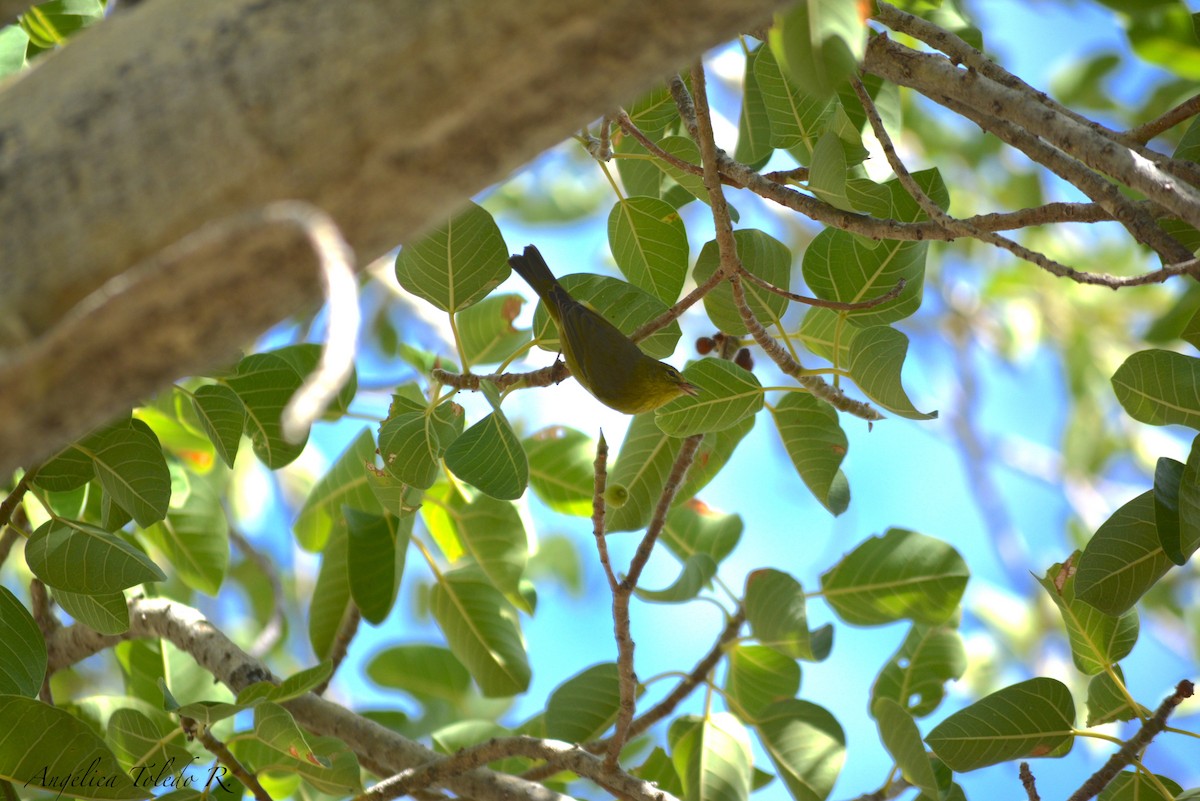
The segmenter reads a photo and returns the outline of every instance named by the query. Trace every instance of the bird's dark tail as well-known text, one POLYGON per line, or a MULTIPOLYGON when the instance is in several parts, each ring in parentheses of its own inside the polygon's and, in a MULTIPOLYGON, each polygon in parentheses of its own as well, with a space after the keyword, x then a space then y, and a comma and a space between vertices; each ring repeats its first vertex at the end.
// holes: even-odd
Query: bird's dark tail
POLYGON ((509 264, 531 287, 542 298, 548 297, 557 284, 555 277, 537 248, 530 244, 524 250, 523 255, 512 255, 509 259, 509 264))

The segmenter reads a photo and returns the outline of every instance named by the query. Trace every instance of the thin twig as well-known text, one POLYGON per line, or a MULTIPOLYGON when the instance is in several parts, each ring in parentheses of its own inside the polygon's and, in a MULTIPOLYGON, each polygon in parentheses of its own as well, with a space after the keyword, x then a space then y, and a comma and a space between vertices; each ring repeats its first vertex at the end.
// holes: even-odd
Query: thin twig
POLYGON ((637 682, 634 666, 634 643, 630 630, 630 602, 641 573, 649 559, 675 497, 693 461, 703 435, 697 434, 685 438, 662 490, 655 511, 624 578, 618 585, 612 603, 615 636, 618 648, 618 667, 620 699, 614 733, 608 744, 605 765, 615 769, 620 751, 630 737, 629 728, 634 717, 637 682))
POLYGON ((247 788, 258 801, 272 801, 271 797, 262 786, 255 775, 248 770, 233 754, 223 742, 214 736, 208 727, 191 718, 182 717, 181 726, 188 739, 197 739, 225 768, 247 788))
POLYGON ((1135 735, 1131 738, 1095 773, 1086 780, 1070 797, 1067 801, 1086 801, 1101 792, 1122 769, 1133 762, 1155 737, 1165 729, 1170 715, 1185 699, 1192 697, 1194 690, 1194 684, 1188 680, 1181 680, 1178 684, 1174 692, 1163 701, 1152 717, 1146 720, 1135 735))
POLYGON ((601 431, 597 444, 594 466, 593 531, 600 561, 606 576, 611 592, 615 594, 618 590, 618 581, 612 568, 607 547, 605 522, 606 508, 605 495, 607 484, 607 466, 608 446, 601 431))
POLYGON ((574 745, 559 741, 521 735, 512 737, 498 738, 461 750, 456 753, 401 772, 377 784, 353 801, 387 801, 423 788, 441 784, 449 777, 461 775, 496 760, 513 757, 523 757, 548 761, 596 783, 617 797, 639 801, 679 801, 650 782, 608 766, 598 758, 574 745))
POLYGON ((435 381, 462 390, 478 390, 482 381, 487 381, 493 384, 499 389, 503 390, 513 387, 520 389, 532 387, 556 385, 572 375, 565 362, 560 360, 549 366, 533 371, 521 373, 507 373, 483 375, 451 373, 440 368, 433 368, 430 374, 435 381))
POLYGON ((1156 118, 1142 124, 1119 135, 1122 140, 1133 143, 1144 144, 1178 124, 1200 113, 1200 95, 1194 95, 1156 118))
MULTIPOLYGON (((13 490, 0 503, 0 530, 7 526, 12 517, 13 513, 22 500, 38 470, 39 466, 35 465, 26 470, 17 483, 13 490)), ((1 565, 4 559, 0 559, 1 565)))
POLYGON ((1022 761, 1019 766, 1019 776, 1026 793, 1028 801, 1040 801, 1040 797, 1037 791, 1036 784, 1036 780, 1031 771, 1027 762, 1022 761))

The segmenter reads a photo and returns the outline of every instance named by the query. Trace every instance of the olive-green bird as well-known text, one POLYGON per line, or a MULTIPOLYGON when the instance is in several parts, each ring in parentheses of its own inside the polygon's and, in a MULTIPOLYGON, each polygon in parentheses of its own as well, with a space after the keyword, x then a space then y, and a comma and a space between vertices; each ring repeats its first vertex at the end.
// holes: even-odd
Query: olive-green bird
POLYGON ((543 301, 560 334, 560 348, 569 368, 580 384, 601 402, 613 409, 628 414, 637 414, 653 410, 682 395, 697 395, 697 388, 685 380, 677 369, 646 355, 634 342, 600 314, 572 297, 556 279, 536 247, 530 245, 525 248, 524 255, 512 255, 508 263, 531 287, 543 301))

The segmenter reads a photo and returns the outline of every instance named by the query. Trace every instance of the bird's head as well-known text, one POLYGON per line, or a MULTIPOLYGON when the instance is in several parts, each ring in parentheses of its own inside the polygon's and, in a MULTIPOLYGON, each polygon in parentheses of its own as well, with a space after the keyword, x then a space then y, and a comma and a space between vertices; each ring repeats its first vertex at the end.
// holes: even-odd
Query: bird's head
POLYGON ((636 408, 631 409, 630 413, 640 413, 653 410, 682 395, 696 396, 700 389, 683 378, 679 370, 668 364, 647 358, 639 364, 639 376, 636 382, 638 388, 636 408))

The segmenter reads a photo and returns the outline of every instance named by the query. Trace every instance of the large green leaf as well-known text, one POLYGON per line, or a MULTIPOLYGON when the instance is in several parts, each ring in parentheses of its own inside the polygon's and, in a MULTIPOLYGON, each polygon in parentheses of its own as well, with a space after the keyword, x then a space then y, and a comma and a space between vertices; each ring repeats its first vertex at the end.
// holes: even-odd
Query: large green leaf
POLYGON ((233 467, 246 422, 247 411, 237 394, 229 387, 222 384, 212 384, 198 387, 192 396, 193 408, 196 416, 218 455, 227 466, 233 467))
POLYGON ((939 624, 949 619, 957 609, 969 575, 968 569, 960 554, 949 544, 928 536, 904 529, 891 528, 881 537, 872 537, 862 543, 821 576, 823 596, 843 620, 854 625, 878 625, 904 618, 927 624, 939 624))
MULTIPOLYGON (((763 231, 755 229, 739 229, 734 232, 738 258, 747 271, 776 287, 787 290, 791 279, 792 255, 786 245, 763 231)), ((748 331, 734 303, 731 285, 724 280, 705 296, 703 301, 706 312, 719 331, 743 337, 748 331)), ((770 292, 749 281, 742 282, 748 304, 756 319, 765 326, 780 325, 789 304, 788 299, 776 293, 770 292)), ((716 240, 705 243, 693 269, 694 280, 699 284, 707 280, 721 264, 716 240)))
POLYGON ((403 574, 414 517, 411 513, 402 519, 389 514, 373 514, 346 506, 343 510, 347 526, 348 536, 347 564, 351 594, 364 619, 376 626, 383 623, 395 602, 403 574))
POLYGON ((888 325, 912 315, 921 305, 923 282, 928 243, 891 240, 876 242, 836 228, 826 228, 815 237, 806 250, 802 261, 804 280, 818 298, 847 303, 860 303, 887 294, 903 279, 905 286, 896 297, 876 306, 843 312, 861 327, 888 325))
POLYGON ((572 743, 583 743, 600 737, 616 719, 620 700, 618 668, 615 663, 601 663, 587 668, 559 685, 550 695, 545 714, 546 736, 572 743))
POLYGON ((763 407, 763 393, 761 385, 752 373, 727 360, 711 358, 693 362, 683 372, 684 377, 699 389, 696 396, 682 396, 657 409, 654 420, 662 430, 671 436, 684 437, 694 434, 714 432, 729 428, 745 418, 753 415, 763 407))
POLYGON ((418 241, 404 246, 396 258, 396 276, 401 286, 407 291, 425 299, 443 311, 457 312, 479 301, 509 276, 508 251, 502 235, 491 214, 478 205, 469 202, 464 209, 418 241))
POLYGON ((1118 686, 1117 681, 1124 683, 1123 672, 1119 665, 1114 665, 1112 674, 1104 671, 1092 677, 1088 684, 1086 704, 1087 714, 1086 726, 1092 727, 1117 720, 1128 721, 1139 715, 1144 718, 1149 716, 1153 713, 1140 704, 1130 705, 1131 697, 1127 689, 1118 686))
POLYGON ((120 760, 132 766, 128 774, 139 787, 161 786, 165 766, 176 766, 173 772, 168 767, 166 776, 188 776, 186 768, 194 764, 192 754, 187 750, 184 730, 171 716, 160 710, 144 711, 132 708, 123 708, 113 711, 106 728, 106 737, 120 760), (161 784, 155 784, 156 778, 161 784))
POLYGON ((689 716, 675 720, 670 731, 671 757, 684 788, 684 797, 698 801, 745 801, 750 794, 753 775, 753 757, 749 736, 741 722, 730 713, 716 713, 702 717, 689 716))
POLYGON ((240 361, 235 374, 227 379, 227 386, 233 390, 244 405, 246 433, 250 436, 255 453, 271 470, 283 467, 299 456, 307 439, 298 443, 292 443, 285 440, 282 435, 281 420, 283 409, 302 384, 307 375, 286 354, 277 351, 249 355, 240 361))
POLYGON ((769 33, 770 48, 791 77, 793 83, 807 94, 827 99, 855 74, 866 47, 867 29, 858 5, 840 0, 809 0, 793 6, 791 10, 778 16, 769 33))
POLYGON ((809 702, 796 699, 785 699, 771 704, 761 712, 754 724, 762 745, 795 801, 822 801, 828 797, 845 761, 845 735, 838 721, 825 709, 809 702))
POLYGON ((0 642, 5 644, 0 650, 0 695, 20 695, 35 697, 41 688, 48 662, 45 640, 32 616, 24 606, 7 588, 0 586, 0 642))
POLYGON ((516 611, 493 586, 467 573, 456 571, 442 574, 430 593, 430 608, 451 650, 469 671, 486 697, 512 696, 525 691, 529 685, 531 674, 518 624, 516 611))
POLYGON ((595 444, 591 438, 577 430, 560 426, 552 426, 538 431, 522 441, 529 463, 529 484, 540 499, 554 511, 577 516, 589 516, 592 512, 594 485, 593 463, 595 454, 595 444))
POLYGON ((809 394, 792 391, 770 410, 785 449, 797 472, 817 500, 835 516, 847 509, 850 499, 849 483, 840 467, 848 448, 848 439, 839 424, 836 410, 827 403, 809 394))
POLYGON ((800 325, 799 338, 805 347, 815 355, 839 367, 846 367, 850 362, 850 346, 853 339, 862 329, 848 322, 845 316, 831 309, 820 307, 812 307, 806 311, 800 325))
MULTIPOLYGON (((489 582, 516 603, 522 605, 519 593, 519 582, 523 575, 528 556, 528 538, 520 515, 513 504, 483 495, 468 503, 462 496, 456 495, 446 510, 455 530, 457 544, 473 559, 489 582)), ((447 558, 456 558, 448 553, 447 558)))
POLYGON ((706 434, 697 449, 695 457, 675 498, 675 505, 681 504, 695 496, 716 477, 732 456, 735 449, 754 427, 757 415, 748 415, 730 427, 706 434))
POLYGON ((36 529, 25 546, 26 561, 34 574, 49 586, 72 592, 96 595, 110 594, 147 582, 165 581, 166 575, 146 555, 119 536, 83 522, 58 519, 49 521, 36 529))
POLYGON ((686 277, 689 253, 686 229, 676 209, 668 203, 656 197, 636 196, 618 200, 608 218, 608 237, 613 256, 618 266, 631 283, 667 304, 672 303, 677 299, 686 277))
MULTIPOLYGON (((667 304, 648 292, 630 283, 612 277, 589 274, 571 274, 559 278, 560 284, 577 300, 590 306, 628 336, 644 324, 666 312, 668 308, 667 304)), ((639 347, 648 355, 658 359, 668 358, 674 351, 682 333, 678 321, 673 321, 639 343, 639 347)), ((535 311, 533 329, 540 347, 551 352, 561 352, 558 333, 545 309, 545 304, 539 302, 535 311)))
POLYGON ((777 148, 786 148, 803 165, 811 165, 812 153, 817 141, 826 128, 834 106, 832 102, 802 93, 783 72, 770 47, 761 47, 757 52, 754 62, 754 73, 770 125, 770 146, 777 148))
POLYGON ((800 583, 786 573, 772 569, 760 569, 749 573, 746 582, 744 608, 753 636, 761 643, 793 658, 820 661, 827 657, 832 646, 833 632, 831 624, 812 631, 807 622, 805 594, 800 583))
MULTIPOLYGON (((1097 801, 1174 801, 1178 799, 1186 801, 1182 787, 1169 777, 1156 774, 1148 776, 1135 769, 1119 772, 1097 796, 1097 801)), ((1200 57, 1195 66, 1195 74, 1200 78, 1200 57)), ((1191 792, 1193 801, 1197 792, 1194 788, 1191 792)))
POLYGON ((343 506, 369 513, 378 513, 382 509, 370 483, 370 475, 375 463, 375 443, 369 429, 363 429, 310 491, 293 525, 293 531, 299 544, 308 551, 318 552, 325 546, 335 521, 341 519, 343 506))
POLYGON ((1158 526, 1160 540, 1168 557, 1176 564, 1183 565, 1200 546, 1200 436, 1197 436, 1193 441, 1180 481, 1178 491, 1178 526, 1177 539, 1168 543, 1164 537, 1161 525, 1158 526))
POLYGON ((610 465, 608 473, 608 486, 620 485, 626 488, 629 496, 623 506, 609 509, 606 525, 610 532, 635 530, 647 525, 681 446, 681 440, 667 435, 657 426, 654 414, 647 413, 633 416, 615 463, 610 465))
POLYGON ((738 543, 744 527, 742 519, 739 515, 722 513, 697 500, 693 499, 671 508, 659 539, 682 563, 696 554, 705 554, 718 564, 725 559, 738 543))
POLYGON ((407 410, 389 414, 380 427, 378 442, 385 470, 400 481, 420 489, 427 489, 432 486, 439 473, 441 456, 463 429, 463 408, 452 401, 444 401, 432 412, 407 410))
POLYGON ((234 750, 235 755, 259 772, 276 772, 299 776, 323 794, 342 796, 361 791, 360 767, 356 756, 343 742, 333 737, 316 737, 303 732, 287 710, 278 704, 266 702, 256 705, 254 712, 254 738, 239 739, 234 750))
POLYGON ((876 721, 880 734, 880 739, 900 770, 904 779, 918 788, 931 799, 941 797, 942 791, 933 763, 922 742, 920 733, 910 713, 900 703, 885 697, 876 700, 872 705, 871 712, 876 721))
POLYGON ((346 527, 342 525, 335 528, 323 552, 316 583, 311 593, 308 630, 310 643, 318 659, 329 659, 351 602, 348 562, 348 535, 346 527))
POLYGON ((480 420, 455 439, 443 455, 447 468, 457 476, 493 498, 504 500, 515 500, 524 493, 529 477, 529 466, 527 456, 504 414, 497 409, 480 420))
POLYGON ((142 527, 149 526, 166 516, 171 494, 171 478, 161 446, 157 438, 145 423, 135 420, 127 426, 109 428, 90 437, 78 446, 86 451, 94 462, 96 474, 106 494, 131 516, 142 527))
POLYGON ((1039 581, 1059 609, 1066 627, 1074 663, 1079 670, 1088 675, 1100 673, 1129 654, 1137 640, 1139 629, 1138 614, 1133 608, 1118 617, 1107 614, 1076 598, 1074 559, 1079 558, 1077 552, 1067 564, 1055 563, 1039 581))
POLYGON ((1112 384, 1118 401, 1135 420, 1154 425, 1179 424, 1200 430, 1200 359, 1169 351, 1153 349, 1132 354, 1113 375, 1112 384))
POLYGON ((871 693, 872 703, 881 698, 888 698, 901 704, 914 716, 925 716, 935 710, 944 698, 946 682, 960 678, 966 670, 967 658, 962 636, 955 628, 913 624, 899 649, 885 664, 876 680, 871 693))
POLYGON ((112 635, 121 634, 128 631, 130 625, 127 600, 122 592, 91 594, 77 593, 55 588, 54 595, 55 601, 74 619, 101 634, 112 635))
POLYGON ((1074 702, 1067 687, 1055 679, 1038 677, 999 690, 948 717, 932 730, 925 739, 938 757, 955 771, 962 772, 1023 758, 1046 756, 1063 757, 1073 745, 1075 712, 1074 702))
POLYGON ((0 720, 21 724, 0 727, 0 777, 20 787, 42 788, 54 794, 67 790, 72 797, 83 799, 141 799, 150 797, 150 791, 137 788, 105 743, 92 728, 64 710, 31 698, 0 695, 0 720))
POLYGON ((850 344, 850 357, 849 370, 854 381, 869 398, 887 410, 907 419, 924 420, 936 418, 939 412, 921 412, 914 407, 909 399, 901 381, 901 372, 909 344, 908 338, 900 332, 887 326, 875 326, 857 332, 850 344))
POLYGON ((419 700, 440 699, 457 703, 465 698, 470 688, 470 675, 453 653, 443 646, 412 644, 390 647, 375 655, 367 664, 366 671, 368 676, 379 685, 408 692, 419 700))
POLYGON ((1163 550, 1157 533, 1153 491, 1148 491, 1123 505, 1097 530, 1085 547, 1078 563, 1074 586, 1077 598, 1110 615, 1120 616, 1130 609, 1170 568, 1172 563, 1163 550))
POLYGON ((754 169, 759 169, 766 164, 773 152, 771 145, 771 126, 763 96, 755 72, 755 65, 759 52, 763 49, 761 45, 747 55, 743 77, 742 105, 739 117, 738 137, 734 155, 736 160, 750 166, 754 169))
POLYGON ((510 357, 530 339, 530 330, 514 328, 513 322, 519 314, 524 303, 524 298, 516 294, 501 294, 490 296, 458 313, 456 317, 462 355, 468 365, 482 365, 498 363, 510 357))
POLYGON ((739 643, 730 648, 727 653, 728 663, 725 688, 726 693, 751 723, 767 707, 778 700, 792 698, 800 690, 801 670, 796 660, 768 646, 739 643))
POLYGON ((651 590, 640 587, 635 588, 635 593, 642 601, 663 603, 678 603, 695 598, 704 588, 708 586, 716 574, 718 565, 709 554, 695 553, 685 559, 680 574, 672 584, 660 590, 651 590))
POLYGON ((165 519, 144 530, 144 536, 165 554, 185 584, 194 589, 216 597, 228 569, 229 559, 229 525, 219 494, 210 482, 198 477, 193 477, 186 493, 175 493, 165 519))

